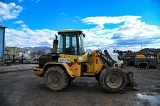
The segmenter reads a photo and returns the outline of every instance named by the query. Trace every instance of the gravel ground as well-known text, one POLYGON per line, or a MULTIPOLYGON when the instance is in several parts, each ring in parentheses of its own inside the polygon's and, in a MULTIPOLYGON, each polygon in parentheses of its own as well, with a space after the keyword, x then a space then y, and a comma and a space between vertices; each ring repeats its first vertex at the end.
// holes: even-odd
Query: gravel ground
POLYGON ((0 66, 0 73, 4 73, 18 71, 27 70, 32 69, 37 66, 39 65, 35 64, 19 64, 17 65, 4 66, 0 66))
POLYGON ((37 66, 36 64, 21 64, 23 65, 4 66, 0 66, 0 106, 55 106, 108 106, 160 106, 160 64, 157 69, 139 70, 133 67, 125 66, 124 65, 123 71, 132 71, 134 74, 134 78, 136 82, 137 82, 139 86, 133 89, 128 88, 126 87, 123 91, 116 93, 108 93, 104 91, 94 77, 78 77, 73 81, 71 85, 67 87, 64 91, 58 92, 51 91, 44 83, 42 78, 35 76, 33 72, 33 68, 37 66))

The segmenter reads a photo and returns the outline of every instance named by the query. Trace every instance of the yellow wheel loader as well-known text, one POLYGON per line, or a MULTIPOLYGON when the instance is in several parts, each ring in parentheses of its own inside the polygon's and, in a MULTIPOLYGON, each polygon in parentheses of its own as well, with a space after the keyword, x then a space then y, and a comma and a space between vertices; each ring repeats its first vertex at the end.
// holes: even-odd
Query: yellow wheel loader
POLYGON ((123 89, 126 85, 133 87, 137 86, 133 79, 133 73, 131 72, 127 72, 129 73, 124 72, 119 68, 113 66, 117 66, 115 62, 108 58, 105 53, 101 53, 103 52, 98 50, 91 51, 93 52, 89 55, 86 51, 85 44, 84 40, 85 36, 82 31, 78 30, 61 30, 63 31, 58 31, 58 36, 56 36, 54 41, 53 44, 53 48, 51 53, 46 54, 39 57, 39 66, 34 68, 34 72, 36 76, 43 77, 44 81, 47 86, 54 91, 60 91, 64 89, 77 77, 95 77, 100 84, 106 91, 111 92, 116 92, 123 89))

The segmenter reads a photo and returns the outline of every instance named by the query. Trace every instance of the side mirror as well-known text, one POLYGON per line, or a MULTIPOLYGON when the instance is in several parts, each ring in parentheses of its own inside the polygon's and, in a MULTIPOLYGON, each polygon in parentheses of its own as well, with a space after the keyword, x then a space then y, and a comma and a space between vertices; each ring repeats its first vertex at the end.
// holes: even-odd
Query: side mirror
POLYGON ((83 34, 83 37, 85 37, 85 34, 83 34))

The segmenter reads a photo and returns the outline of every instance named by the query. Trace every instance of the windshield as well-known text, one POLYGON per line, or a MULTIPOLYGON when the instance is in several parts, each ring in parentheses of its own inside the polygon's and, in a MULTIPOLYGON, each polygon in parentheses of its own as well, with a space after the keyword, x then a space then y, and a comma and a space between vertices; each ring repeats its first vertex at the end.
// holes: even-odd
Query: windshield
POLYGON ((77 42, 76 37, 77 37, 76 33, 67 33, 66 36, 66 43, 65 52, 66 54, 77 55, 77 43, 76 40, 77 42))
POLYGON ((77 53, 77 44, 76 40, 77 42, 77 37, 76 33, 65 33, 67 34, 62 34, 58 35, 58 42, 59 40, 58 45, 58 53, 63 54, 67 54, 76 55, 77 53))
POLYGON ((58 53, 63 54, 79 55, 83 55, 86 51, 85 42, 84 43, 84 38, 83 34, 78 35, 78 33, 67 33, 64 35, 60 34, 59 36, 58 34, 58 42, 59 40, 58 45, 58 53))

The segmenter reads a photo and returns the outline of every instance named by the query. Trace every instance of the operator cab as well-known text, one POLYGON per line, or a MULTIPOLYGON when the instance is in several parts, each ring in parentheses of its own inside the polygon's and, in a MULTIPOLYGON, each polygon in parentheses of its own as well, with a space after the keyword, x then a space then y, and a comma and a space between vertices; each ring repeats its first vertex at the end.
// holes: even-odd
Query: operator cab
POLYGON ((62 30, 64 31, 59 31, 58 34, 59 35, 58 40, 59 41, 58 46, 58 53, 62 54, 75 55, 82 55, 86 53, 85 45, 84 40, 85 35, 81 32, 83 31, 75 30, 62 30))
POLYGON ((85 34, 82 33, 82 31, 76 30, 61 30, 63 31, 58 31, 58 53, 60 54, 60 58, 66 58, 67 60, 69 59, 71 63, 76 62, 85 62, 87 59, 88 53, 86 51, 85 44, 84 40, 85 34))

